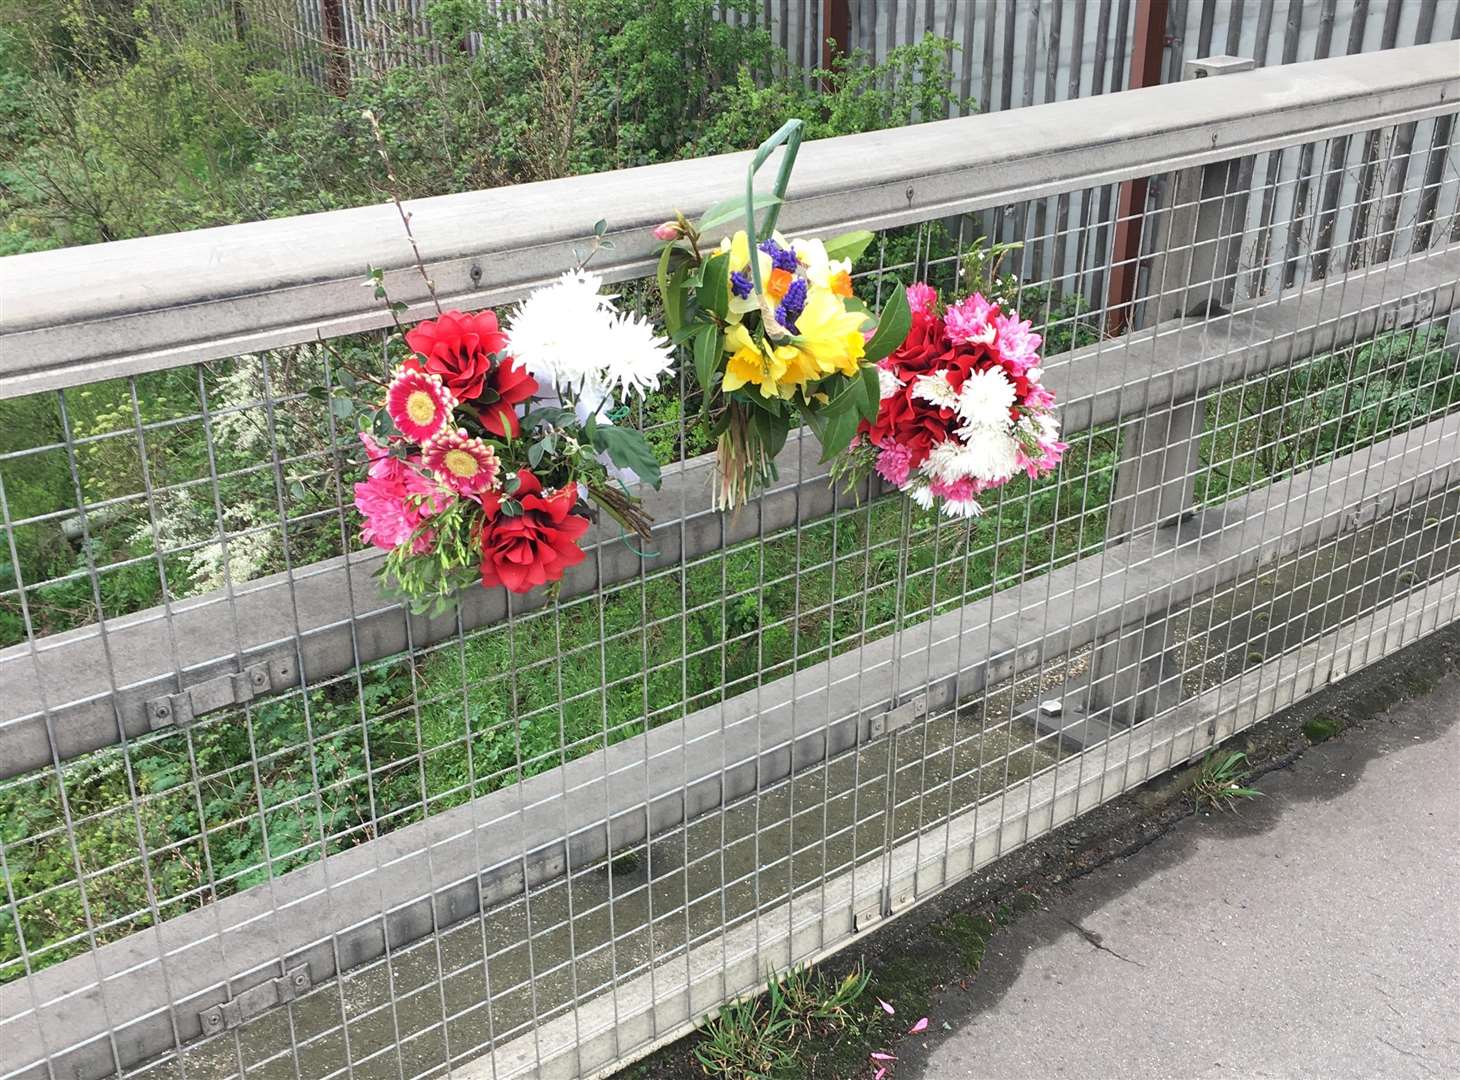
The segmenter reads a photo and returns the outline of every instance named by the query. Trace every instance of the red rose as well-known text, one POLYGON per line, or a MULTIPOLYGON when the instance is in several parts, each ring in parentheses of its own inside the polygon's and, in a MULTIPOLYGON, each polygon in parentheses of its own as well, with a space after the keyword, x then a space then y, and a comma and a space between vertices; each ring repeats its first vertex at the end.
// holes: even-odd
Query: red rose
POLYGON ((877 446, 889 440, 907 448, 910 454, 910 465, 915 468, 925 460, 934 445, 946 440, 953 425, 953 411, 936 407, 925 401, 912 398, 910 387, 882 400, 876 421, 869 426, 864 422, 859 428, 877 446))
POLYGON ((516 406, 531 399, 539 388, 538 382, 510 357, 505 357, 491 372, 486 381, 486 389, 496 392, 496 400, 480 408, 478 416, 487 432, 503 438, 509 436, 516 438, 520 433, 520 422, 516 412, 516 406))
POLYGON ((406 343, 416 355, 406 361, 404 366, 437 374, 461 403, 471 402, 480 397, 492 366, 491 356, 507 348, 507 340, 493 311, 484 311, 468 315, 456 310, 443 312, 435 321, 421 322, 405 335, 406 343))
POLYGON ((516 594, 561 578, 565 570, 586 558, 577 541, 588 528, 588 519, 571 513, 577 502, 577 487, 573 482, 549 495, 544 495, 539 479, 525 468, 518 472, 519 487, 508 496, 496 491, 483 494, 482 504, 487 520, 481 532, 482 555, 481 576, 484 588, 500 584, 516 594), (501 512, 501 505, 507 498, 517 502, 521 512, 510 516, 501 512))
POLYGON ((903 343, 879 364, 907 379, 912 375, 930 373, 941 366, 940 359, 947 350, 946 334, 943 319, 926 312, 919 312, 914 314, 908 334, 903 343))

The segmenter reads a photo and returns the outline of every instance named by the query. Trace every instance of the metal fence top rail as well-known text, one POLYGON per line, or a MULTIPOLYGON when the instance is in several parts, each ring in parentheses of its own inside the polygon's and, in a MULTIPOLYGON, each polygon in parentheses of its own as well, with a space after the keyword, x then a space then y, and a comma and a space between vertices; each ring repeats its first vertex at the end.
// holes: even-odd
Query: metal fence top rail
MULTIPOLYGON (((1360 131, 1375 124, 1418 120, 1450 110, 1460 94, 1460 42, 1445 42, 1228 75, 1221 94, 1190 82, 818 141, 803 146, 783 227, 793 231, 883 228, 1360 131)), ((392 317, 361 283, 369 266, 382 267, 391 297, 409 304, 406 319, 424 318, 431 310, 394 207, 389 204, 0 258, 0 399, 389 325, 392 317)), ((507 301, 554 276, 584 250, 596 219, 607 217, 615 247, 595 258, 595 267, 613 280, 649 274, 656 245, 648 229, 678 208, 692 215, 741 190, 747 154, 733 154, 412 201, 412 224, 443 304, 475 308, 507 301)))

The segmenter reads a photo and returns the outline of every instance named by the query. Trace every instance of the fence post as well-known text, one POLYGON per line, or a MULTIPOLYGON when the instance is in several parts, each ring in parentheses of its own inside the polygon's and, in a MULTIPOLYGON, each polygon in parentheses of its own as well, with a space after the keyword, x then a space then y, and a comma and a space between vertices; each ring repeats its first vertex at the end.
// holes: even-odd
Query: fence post
MULTIPOLYGON (((1111 264, 1107 299, 1106 332, 1112 336, 1121 333, 1129 319, 1139 268, 1143 216, 1147 198, 1148 182, 1146 177, 1137 177, 1120 185, 1110 260, 1111 264)), ((1135 32, 1128 89, 1136 89, 1160 85, 1169 8, 1168 0, 1138 0, 1135 19, 1135 32)))
MULTIPOLYGON (((822 0, 821 16, 820 66, 829 72, 849 54, 850 36, 850 0, 822 0)), ((828 86, 823 86, 823 90, 830 90, 828 86)))
MULTIPOLYGON (((1244 159, 1236 159, 1179 171, 1173 178, 1166 217, 1166 241, 1153 261, 1149 281, 1157 293, 1147 298, 1143 321, 1146 325, 1174 318, 1205 316, 1213 306, 1229 308, 1235 293, 1235 244, 1240 246, 1243 222, 1235 220, 1239 203, 1245 206, 1244 192, 1239 190, 1244 159)), ((1183 79, 1194 80, 1253 70, 1256 64, 1252 59, 1221 55, 1186 62, 1183 79)))
MULTIPOLYGON (((1225 244, 1242 231, 1228 221, 1240 170, 1240 159, 1182 171, 1175 177, 1163 253, 1154 267, 1150 280, 1166 285, 1146 302, 1156 321, 1193 314, 1205 318, 1212 303, 1224 306, 1232 301, 1233 283, 1228 277, 1225 244)), ((1184 514, 1193 504, 1199 443, 1204 421, 1204 401, 1193 399, 1173 403, 1168 412, 1142 416, 1123 436, 1107 535, 1113 540, 1167 522, 1184 514)), ((1253 61, 1232 57, 1217 57, 1187 63, 1186 78, 1202 78, 1251 69, 1253 61)))
MULTIPOLYGON (((1149 278, 1160 290, 1146 301, 1147 320, 1154 325, 1171 318, 1207 318, 1213 306, 1229 306, 1235 290, 1226 246, 1241 239, 1241 223, 1230 220, 1239 196, 1240 159, 1179 171, 1172 184, 1165 243, 1149 278)), ((1206 401, 1191 398, 1173 402, 1168 410, 1144 415, 1121 434, 1121 448, 1107 536, 1110 543, 1182 518, 1193 509, 1206 401)), ((1098 711, 1117 724, 1131 724, 1176 701, 1181 691, 1180 665, 1173 655, 1167 606, 1151 596, 1139 617, 1098 643, 1091 657, 1089 698, 1092 713, 1098 711)), ((1255 66, 1251 59, 1222 56, 1187 62, 1183 77, 1197 79, 1250 70, 1255 66)))
POLYGON ((320 0, 321 25, 323 30, 327 89, 333 94, 342 98, 348 94, 350 86, 350 67, 343 6, 343 0, 320 0))

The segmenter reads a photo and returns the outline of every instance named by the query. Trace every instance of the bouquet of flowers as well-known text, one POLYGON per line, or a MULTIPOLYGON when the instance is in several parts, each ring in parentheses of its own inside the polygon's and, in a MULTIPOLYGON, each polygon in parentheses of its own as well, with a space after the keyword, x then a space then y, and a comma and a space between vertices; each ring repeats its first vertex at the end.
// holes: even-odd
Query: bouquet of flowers
POLYGON ((719 506, 735 510, 776 477, 775 461, 793 425, 806 424, 821 440, 826 461, 847 448, 860 422, 876 418, 880 382, 874 365, 905 337, 911 320, 901 289, 876 321, 852 292, 851 265, 873 239, 870 232, 851 233, 828 240, 786 237, 773 229, 800 138, 801 122, 792 120, 760 148, 750 166, 745 203, 732 199, 713 208, 695 225, 680 214, 654 231, 664 243, 658 268, 658 282, 672 339, 690 343, 697 382, 703 393, 701 416, 716 437, 720 477, 715 493, 719 506), (782 141, 788 143, 774 195, 766 198, 753 195, 753 174, 782 141), (743 213, 746 226, 708 249, 704 240, 743 213), (756 213, 765 208, 765 220, 757 231, 756 213))
POLYGON ((612 423, 619 406, 656 385, 672 362, 672 348, 647 322, 617 310, 597 276, 579 269, 527 297, 504 330, 493 312, 448 311, 404 334, 409 353, 394 373, 376 410, 361 421, 369 475, 355 486, 355 505, 363 517, 362 539, 389 552, 382 569, 383 580, 420 610, 441 610, 460 588, 477 581, 519 593, 554 584, 585 555, 578 543, 588 528, 590 502, 635 533, 647 537, 649 520, 623 483, 659 483, 659 464, 639 432, 612 423))
POLYGON ((1040 337, 1014 310, 1006 313, 977 293, 944 308, 934 289, 922 283, 906 289, 912 323, 904 341, 879 364, 880 406, 874 420, 860 425, 858 445, 851 453, 843 471, 853 475, 870 467, 926 510, 936 506, 949 517, 966 518, 982 513, 977 495, 1005 484, 1021 471, 1033 479, 1056 468, 1068 445, 1060 441, 1053 395, 1041 384, 1040 337))

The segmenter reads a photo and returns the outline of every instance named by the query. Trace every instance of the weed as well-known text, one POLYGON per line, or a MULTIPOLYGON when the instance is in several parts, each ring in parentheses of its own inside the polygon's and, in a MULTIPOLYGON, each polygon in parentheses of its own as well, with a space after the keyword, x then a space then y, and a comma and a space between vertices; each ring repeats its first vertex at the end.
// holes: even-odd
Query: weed
POLYGON ((807 965, 793 969, 781 978, 769 977, 765 994, 727 1006, 701 1024, 702 1039, 694 1049, 694 1056, 706 1075, 735 1080, 760 1080, 793 1075, 800 1040, 856 1027, 860 1013, 858 1005, 870 981, 870 974, 857 967, 835 983, 807 965))
POLYGON ((1198 806, 1209 805, 1219 808, 1233 808, 1236 800, 1258 797, 1262 792, 1242 784, 1249 772, 1242 767, 1248 757, 1244 752, 1234 751, 1221 754, 1214 750, 1205 758, 1193 786, 1193 790, 1198 806))

